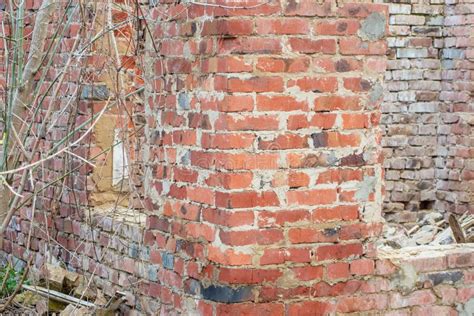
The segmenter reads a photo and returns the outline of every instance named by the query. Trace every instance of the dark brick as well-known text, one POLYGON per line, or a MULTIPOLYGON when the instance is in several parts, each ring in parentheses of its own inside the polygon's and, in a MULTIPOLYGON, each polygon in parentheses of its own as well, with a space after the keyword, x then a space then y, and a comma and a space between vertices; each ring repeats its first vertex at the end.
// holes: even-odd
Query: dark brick
POLYGON ((137 244, 133 243, 131 243, 129 249, 129 256, 133 258, 138 258, 139 256, 139 249, 137 244))
POLYGON ((190 108, 190 99, 188 94, 184 92, 178 94, 178 100, 179 108, 182 110, 189 110, 190 108))
POLYGON ((363 157, 363 154, 352 154, 341 158, 340 162, 340 166, 361 166, 365 165, 365 161, 363 157))
POLYGON ((326 133, 315 133, 311 135, 311 136, 313 140, 314 147, 317 148, 322 147, 326 147, 328 143, 328 137, 326 133))
POLYGON ((147 268, 147 272, 148 278, 150 281, 154 281, 154 282, 158 281, 158 275, 159 267, 156 265, 148 265, 147 268))
POLYGON ((246 286, 234 288, 229 286, 224 286, 212 285, 208 287, 201 286, 201 294, 202 298, 208 300, 216 302, 227 303, 237 303, 252 300, 252 292, 253 286, 246 286))
POLYGON ((335 63, 336 68, 336 71, 339 72, 345 72, 350 71, 350 63, 345 60, 340 60, 335 63))
POLYGON ((166 252, 162 252, 164 253, 161 253, 162 260, 162 264, 165 269, 173 270, 174 268, 174 256, 170 253, 166 252))
POLYGON ((463 272, 461 271, 448 271, 450 272, 445 272, 431 273, 427 275, 427 278, 432 281, 433 285, 435 286, 442 283, 455 283, 463 278, 463 272))
POLYGON ((106 85, 84 85, 82 89, 80 98, 82 99, 93 100, 107 100, 109 97, 109 90, 106 85))

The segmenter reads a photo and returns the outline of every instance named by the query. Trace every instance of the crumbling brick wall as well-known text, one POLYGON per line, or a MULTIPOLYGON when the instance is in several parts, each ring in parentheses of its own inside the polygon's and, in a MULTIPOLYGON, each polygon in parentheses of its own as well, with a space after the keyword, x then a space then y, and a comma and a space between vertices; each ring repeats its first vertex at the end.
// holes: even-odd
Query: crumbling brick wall
POLYGON ((457 213, 474 212, 474 153, 473 149, 474 129, 474 75, 474 55, 473 51, 474 45, 474 7, 471 1, 461 0, 459 1, 446 1, 444 27, 444 47, 441 53, 442 59, 441 77, 442 81, 442 90, 440 94, 441 105, 438 132, 438 148, 439 152, 436 163, 438 177, 437 186, 437 209, 457 213))
POLYGON ((386 193, 384 207, 387 219, 394 222, 412 224, 425 214, 433 211, 442 213, 451 212, 459 214, 472 210, 472 164, 473 154, 469 148, 472 144, 472 109, 469 105, 472 101, 472 41, 472 26, 473 8, 469 1, 432 1, 424 0, 389 3, 390 25, 388 64, 385 80, 386 91, 382 117, 386 193))
MULTIPOLYGON (((388 7, 382 4, 323 1, 252 2, 233 9, 228 7, 242 4, 209 5, 163 1, 143 8, 151 30, 146 33, 145 78, 146 139, 143 158, 146 211, 139 214, 124 212, 121 217, 92 213, 90 221, 69 211, 67 200, 61 201, 59 214, 46 212, 50 204, 41 204, 32 249, 26 252, 24 240, 29 227, 28 206, 12 222, 4 247, 7 253, 21 262, 34 252, 36 269, 49 257, 60 259, 69 268, 85 274, 109 296, 119 289, 128 293, 124 311, 132 309, 145 314, 262 315, 318 315, 359 312, 410 315, 472 313, 474 255, 471 247, 450 246, 439 249, 410 249, 389 253, 377 253, 375 242, 381 230, 383 162, 379 123, 386 65, 388 7)), ((46 195, 47 203, 54 199, 46 195)))

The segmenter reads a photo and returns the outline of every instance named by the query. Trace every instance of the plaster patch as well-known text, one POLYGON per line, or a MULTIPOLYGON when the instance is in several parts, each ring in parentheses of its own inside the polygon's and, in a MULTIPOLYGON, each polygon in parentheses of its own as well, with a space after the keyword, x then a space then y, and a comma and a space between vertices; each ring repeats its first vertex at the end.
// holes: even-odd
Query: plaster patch
POLYGON ((474 315, 474 298, 472 298, 468 301, 464 304, 465 305, 459 304, 457 305, 457 309, 459 313, 459 316, 470 316, 474 315))
POLYGON ((364 176, 364 179, 359 186, 359 188, 355 194, 355 198, 360 201, 367 201, 369 197, 370 193, 374 192, 377 181, 377 178, 372 176, 364 176))
POLYGON ((377 82, 374 86, 373 84, 373 88, 369 95, 369 99, 371 103, 374 103, 378 101, 383 95, 384 90, 381 84, 377 82))
POLYGON ((375 41, 383 38, 385 34, 386 22, 385 16, 377 12, 374 12, 369 15, 362 23, 358 34, 362 39, 371 41, 375 41))
POLYGON ((402 264, 399 270, 391 281, 393 287, 401 290, 405 292, 411 292, 415 287, 416 289, 416 284, 418 280, 418 276, 416 270, 412 265, 408 264, 402 264))

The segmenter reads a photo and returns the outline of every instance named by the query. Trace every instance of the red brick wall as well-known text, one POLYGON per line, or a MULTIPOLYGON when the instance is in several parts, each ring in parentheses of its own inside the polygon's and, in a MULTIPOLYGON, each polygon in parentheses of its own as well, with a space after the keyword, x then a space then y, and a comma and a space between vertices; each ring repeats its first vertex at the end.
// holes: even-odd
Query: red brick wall
MULTIPOLYGON (((380 225, 362 213, 363 208, 378 210, 380 205, 380 171, 377 125, 378 98, 369 101, 369 91, 384 69, 385 42, 381 40, 362 44, 357 36, 360 23, 371 13, 384 15, 384 6, 353 7, 349 5, 337 8, 329 4, 289 4, 269 3, 250 9, 233 10, 209 6, 160 5, 151 12, 158 21, 153 31, 161 38, 161 57, 155 58, 150 78, 156 86, 148 92, 149 154, 146 160, 154 162, 148 190, 150 209, 155 213, 147 221, 147 242, 151 247, 151 261, 164 266, 166 279, 149 285, 149 295, 159 297, 166 308, 196 309, 205 314, 215 307, 219 313, 244 311, 248 305, 228 307, 211 302, 227 303, 287 301, 309 293, 310 288, 321 280, 350 277, 348 258, 359 258, 360 271, 372 267, 370 238, 378 233, 380 225), (182 295, 201 297, 195 306, 182 295), (169 21, 162 11, 179 14, 169 21), (374 185, 360 194, 364 179, 366 186, 374 185)), ((264 304, 261 308, 270 313, 283 311, 283 304, 264 304)), ((318 305, 321 310, 335 310, 336 306, 329 301, 318 305)), ((290 312, 301 307, 297 304, 289 304, 290 312)))
MULTIPOLYGON (((49 257, 59 258, 71 269, 84 273, 109 296, 119 289, 127 292, 127 303, 123 310, 134 309, 146 314, 254 315, 315 315, 362 312, 396 315, 448 315, 471 311, 474 293, 472 247, 451 247, 378 253, 374 244, 381 230, 382 178, 381 139, 379 125, 386 61, 387 6, 379 4, 337 4, 333 1, 245 3, 250 9, 164 2, 156 7, 143 9, 150 27, 143 57, 145 81, 146 138, 143 161, 146 211, 132 223, 96 213, 88 221, 70 212, 63 200, 60 214, 47 212, 49 204, 41 204, 38 229, 34 231, 33 250, 37 269, 49 257), (44 227, 44 218, 53 219, 44 227)), ((4 250, 17 260, 27 260, 24 241, 29 226, 28 211, 26 207, 12 223, 4 250)), ((46 196, 45 202, 51 203, 53 196, 46 196)))

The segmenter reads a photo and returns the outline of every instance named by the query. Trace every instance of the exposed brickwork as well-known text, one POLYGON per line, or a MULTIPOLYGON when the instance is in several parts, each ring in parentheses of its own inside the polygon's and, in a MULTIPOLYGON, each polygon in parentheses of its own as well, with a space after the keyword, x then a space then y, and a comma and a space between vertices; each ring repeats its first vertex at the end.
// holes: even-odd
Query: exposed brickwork
MULTIPOLYGON (((31 248, 38 269, 48 257, 58 258, 70 268, 86 274, 110 296, 119 289, 127 292, 127 305, 121 308, 138 314, 265 315, 333 315, 337 313, 366 313, 396 315, 453 315, 472 312, 474 292, 474 259, 472 247, 446 247, 440 250, 422 249, 378 254, 374 244, 382 228, 383 178, 382 140, 379 123, 386 76, 387 48, 393 41, 385 37, 389 18, 387 6, 383 4, 301 1, 268 2, 246 10, 162 1, 158 6, 142 7, 150 23, 143 60, 145 71, 145 110, 144 182, 146 211, 140 214, 94 214, 87 222, 66 193, 57 210, 50 205, 55 199, 54 190, 41 196, 31 248)), ((29 227, 29 207, 25 207, 11 224, 3 249, 15 259, 26 260, 25 236, 29 227)), ((440 71, 439 107, 449 106, 451 97, 442 97, 443 91, 461 90, 468 84, 454 79, 444 80, 457 88, 443 86, 443 78, 453 78, 453 73, 440 71)), ((445 162, 467 146, 461 140, 446 138, 450 149, 445 162)), ((465 62, 454 62, 456 73, 463 73, 465 62)), ((140 73, 131 68, 129 74, 140 85, 140 73)), ((103 101, 81 102, 89 110, 103 101)), ((448 128, 458 129, 458 121, 446 120, 448 128)), ((92 177, 91 168, 84 168, 79 175, 92 177)), ((396 62, 389 53, 389 73, 396 62)), ((87 204, 90 197, 84 187, 83 204, 87 204)), ((387 106, 395 92, 391 90, 383 106, 387 106)), ((397 23, 412 19, 404 16, 397 23)))
POLYGON ((474 8, 472 1, 463 0, 455 2, 446 1, 444 27, 444 48, 442 52, 442 90, 440 94, 441 110, 438 131, 439 138, 438 140, 439 152, 436 163, 438 178, 437 187, 438 209, 457 213, 474 212, 474 153, 473 149, 474 125, 474 52, 474 8))
POLYGON ((382 124, 384 132, 383 140, 386 174, 386 187, 385 206, 386 218, 392 221, 402 223, 413 223, 427 212, 454 212, 459 214, 472 209, 472 167, 473 155, 469 148, 472 135, 472 108, 468 104, 472 103, 472 57, 469 53, 472 48, 472 18, 473 10, 471 1, 458 1, 452 2, 423 0, 389 4, 390 19, 389 58, 385 81, 386 85, 385 101, 382 107, 382 124))

